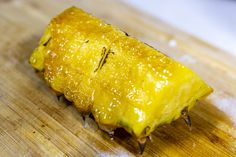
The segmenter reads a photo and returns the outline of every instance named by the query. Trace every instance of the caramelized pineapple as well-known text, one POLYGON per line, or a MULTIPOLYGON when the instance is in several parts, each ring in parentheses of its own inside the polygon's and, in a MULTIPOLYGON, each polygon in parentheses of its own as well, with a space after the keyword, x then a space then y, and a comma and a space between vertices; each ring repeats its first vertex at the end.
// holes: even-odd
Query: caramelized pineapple
POLYGON ((39 43, 39 47, 35 49, 30 58, 30 63, 36 70, 44 72, 44 77, 48 84, 56 91, 63 94, 68 100, 72 101, 79 111, 86 113, 92 113, 99 126, 107 131, 112 131, 119 127, 123 128, 128 132, 136 137, 140 141, 151 134, 160 125, 171 122, 180 117, 183 110, 188 110, 192 108, 197 100, 201 99, 212 92, 212 88, 207 85, 203 80, 188 68, 149 46, 129 36, 115 27, 105 23, 101 20, 92 16, 77 8, 73 7, 66 10, 61 14, 54 18, 47 27, 39 43))

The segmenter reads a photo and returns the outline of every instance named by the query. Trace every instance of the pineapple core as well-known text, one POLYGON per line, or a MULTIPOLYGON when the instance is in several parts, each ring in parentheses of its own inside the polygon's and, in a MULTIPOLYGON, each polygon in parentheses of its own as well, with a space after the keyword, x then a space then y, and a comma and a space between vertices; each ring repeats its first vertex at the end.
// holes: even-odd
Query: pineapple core
POLYGON ((181 116, 181 111, 185 109, 189 110, 193 107, 197 100, 201 99, 212 92, 212 88, 207 85, 202 79, 189 69, 183 65, 177 62, 151 47, 129 36, 117 28, 105 23, 101 20, 86 13, 75 7, 68 9, 53 19, 47 27, 39 43, 39 46, 35 49, 30 58, 30 64, 37 70, 42 72, 46 81, 51 87, 55 91, 63 94, 70 101, 72 101, 78 110, 83 113, 92 113, 96 121, 99 125, 111 130, 121 127, 138 138, 146 137, 152 132, 161 124, 169 123, 181 116))

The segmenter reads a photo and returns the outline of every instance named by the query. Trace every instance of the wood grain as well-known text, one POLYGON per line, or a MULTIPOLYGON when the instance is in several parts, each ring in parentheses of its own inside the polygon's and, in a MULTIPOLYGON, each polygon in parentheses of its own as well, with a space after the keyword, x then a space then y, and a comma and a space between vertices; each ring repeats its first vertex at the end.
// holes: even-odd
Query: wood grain
POLYGON ((165 125, 159 128, 153 133, 152 142, 148 142, 143 156, 198 156, 217 157, 236 156, 236 128, 230 116, 217 109, 216 105, 225 100, 236 107, 236 58, 191 36, 172 27, 159 20, 148 16, 118 1, 112 0, 82 0, 78 1, 74 0, 65 0, 51 1, 43 0, 39 1, 27 0, 0 0, 0 120, 0 156, 108 156, 138 156, 138 147, 135 139, 118 129, 114 140, 110 140, 109 136, 97 128, 90 119, 87 119, 88 124, 85 128, 80 114, 73 106, 67 103, 58 101, 53 93, 49 89, 43 80, 38 77, 28 63, 28 59, 33 49, 35 48, 44 28, 51 18, 59 13, 66 8, 73 5, 77 6, 103 19, 107 22, 115 25, 132 35, 162 51, 168 55, 180 61, 195 71, 212 86, 215 90, 214 94, 198 104, 190 113, 193 123, 192 131, 189 131, 181 119, 178 120, 169 125, 165 125))

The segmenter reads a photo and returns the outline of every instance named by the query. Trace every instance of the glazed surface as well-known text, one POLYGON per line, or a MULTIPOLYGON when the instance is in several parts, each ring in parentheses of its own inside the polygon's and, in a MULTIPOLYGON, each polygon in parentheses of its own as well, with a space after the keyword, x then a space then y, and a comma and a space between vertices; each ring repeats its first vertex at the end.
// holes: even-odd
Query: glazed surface
POLYGON ((165 123, 169 123, 178 118, 184 108, 190 109, 196 101, 209 94, 213 90, 208 86, 194 73, 186 67, 147 45, 129 36, 115 27, 111 26, 79 9, 73 7, 68 9, 51 21, 39 43, 39 47, 35 49, 30 59, 32 66, 44 73, 44 78, 53 89, 64 94, 67 99, 73 102, 80 112, 91 112, 99 125, 106 126, 112 129, 122 127, 132 134, 138 137, 147 136, 158 126, 165 123))

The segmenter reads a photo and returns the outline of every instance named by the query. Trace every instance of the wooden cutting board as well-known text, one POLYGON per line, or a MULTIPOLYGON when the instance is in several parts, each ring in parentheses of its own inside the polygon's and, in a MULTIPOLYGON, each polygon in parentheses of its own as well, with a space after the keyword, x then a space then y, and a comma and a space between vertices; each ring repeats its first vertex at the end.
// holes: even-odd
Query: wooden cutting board
POLYGON ((90 119, 87 119, 87 124, 85 127, 80 114, 73 106, 57 100, 55 96, 49 89, 43 80, 38 77, 27 61, 33 49, 35 48, 44 28, 51 18, 59 13, 66 8, 73 5, 77 6, 108 22, 117 26, 131 35, 151 45, 183 63, 195 71, 215 89, 214 94, 199 103, 191 112, 193 126, 191 132, 181 118, 171 124, 160 127, 153 133, 152 142, 148 142, 143 156, 202 156, 213 157, 236 156, 236 125, 233 121, 234 111, 236 107, 236 58, 191 36, 172 27, 159 20, 148 16, 134 9, 119 1, 111 0, 82 0, 78 1, 74 0, 42 0, 38 1, 32 0, 0 0, 0 157, 14 156, 138 156, 138 146, 135 139, 121 131, 116 134, 114 140, 110 140, 108 135, 95 127, 90 119), (227 112, 222 112, 219 108, 227 112))

